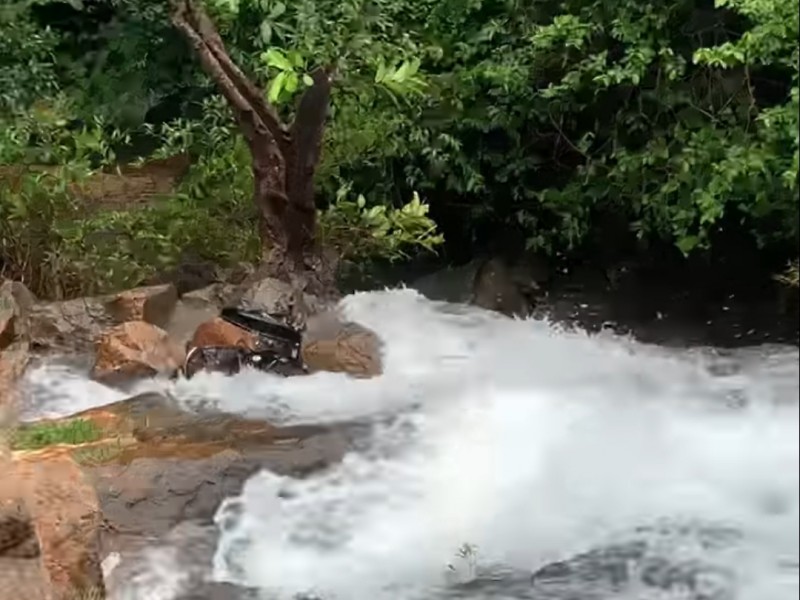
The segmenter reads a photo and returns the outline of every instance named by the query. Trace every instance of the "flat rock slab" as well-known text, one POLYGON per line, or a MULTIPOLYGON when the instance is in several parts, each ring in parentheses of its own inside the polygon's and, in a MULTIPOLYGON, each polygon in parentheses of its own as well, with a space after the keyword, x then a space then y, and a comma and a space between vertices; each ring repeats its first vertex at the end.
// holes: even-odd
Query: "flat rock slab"
MULTIPOLYGON (((118 579, 126 570, 123 565, 139 556, 143 547, 150 547, 168 539, 177 528, 191 523, 211 531, 204 543, 215 547, 216 535, 213 518, 224 499, 239 494, 248 478, 264 469, 280 474, 300 477, 341 460, 350 446, 350 435, 345 428, 334 429, 315 426, 275 427, 266 422, 212 410, 190 411, 168 397, 150 393, 82 412, 67 418, 48 421, 51 425, 77 419, 94 422, 99 439, 76 445, 55 445, 40 450, 14 451, 15 460, 37 465, 69 458, 77 464, 96 495, 102 517, 99 554, 102 559, 115 552, 123 559, 112 575, 118 579)), ((237 587, 206 582, 195 577, 187 589, 185 598, 217 598, 221 600, 252 597, 251 591, 237 587)), ((208 573, 211 568, 211 554, 190 558, 194 569, 201 561, 199 572, 208 573)), ((116 584, 110 583, 112 594, 116 584)))

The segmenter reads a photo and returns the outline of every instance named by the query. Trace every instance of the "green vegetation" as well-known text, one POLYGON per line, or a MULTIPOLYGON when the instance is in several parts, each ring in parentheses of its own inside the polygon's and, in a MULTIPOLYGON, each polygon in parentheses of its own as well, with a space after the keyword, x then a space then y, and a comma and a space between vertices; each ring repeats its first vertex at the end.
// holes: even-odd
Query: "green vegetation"
POLYGON ((10 446, 12 450, 36 450, 56 445, 75 445, 93 442, 102 439, 103 433, 99 427, 91 421, 80 419, 74 419, 63 423, 38 423, 22 426, 12 433, 10 446))
POLYGON ((784 272, 775 276, 775 279, 787 286, 791 288, 800 288, 800 264, 797 260, 793 260, 789 265, 784 272))
MULTIPOLYGON (((530 248, 549 254, 580 253, 599 247, 614 253, 668 246, 686 256, 725 252, 725 236, 734 230, 777 265, 796 256, 798 241, 798 110, 798 0, 635 1, 567 0, 532 3, 516 0, 204 0, 233 59, 260 84, 282 118, 290 120, 316 66, 335 65, 336 79, 316 184, 321 238, 351 261, 397 260, 442 246, 442 231, 454 244, 479 242, 494 232, 517 232, 530 248)), ((4 275, 24 279, 39 296, 62 297, 131 285, 188 257, 228 263, 259 258, 249 153, 227 106, 170 20, 169 3, 162 0, 13 0, 0 9, 0 265, 4 275), (78 191, 98 171, 126 162, 182 155, 191 156, 191 168, 177 187, 140 208, 95 209, 78 191), (52 168, 17 170, 33 164, 52 168)))

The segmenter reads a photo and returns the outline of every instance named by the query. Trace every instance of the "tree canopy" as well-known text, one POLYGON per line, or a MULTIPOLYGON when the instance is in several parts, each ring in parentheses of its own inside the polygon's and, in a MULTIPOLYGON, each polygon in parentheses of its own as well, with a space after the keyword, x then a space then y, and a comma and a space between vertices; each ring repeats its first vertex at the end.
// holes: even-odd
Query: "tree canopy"
MULTIPOLYGON (((396 259, 443 243, 470 245, 499 232, 515 232, 531 249, 550 254, 577 253, 596 246, 624 252, 633 245, 665 245, 686 256, 712 251, 731 231, 782 262, 798 254, 798 0, 635 1, 581 0, 530 2, 507 0, 196 0, 208 12, 234 62, 261 88, 283 122, 292 123, 302 95, 320 67, 335 72, 320 163, 314 177, 320 236, 355 261, 378 257, 396 259)), ((172 20, 169 4, 158 0, 15 0, 0 11, 0 165, 56 165, 58 176, 29 173, 16 185, 0 188, 0 251, 5 269, 47 279, 61 273, 58 295, 78 290, 81 268, 108 274, 103 286, 140 278, 159 261, 174 261, 187 253, 234 261, 259 253, 251 195, 250 157, 229 108, 172 20), (185 153, 193 159, 189 172, 173 195, 145 210, 85 214, 69 187, 94 170, 138 158, 161 158, 185 153), (106 240, 114 232, 113 252, 106 240)))

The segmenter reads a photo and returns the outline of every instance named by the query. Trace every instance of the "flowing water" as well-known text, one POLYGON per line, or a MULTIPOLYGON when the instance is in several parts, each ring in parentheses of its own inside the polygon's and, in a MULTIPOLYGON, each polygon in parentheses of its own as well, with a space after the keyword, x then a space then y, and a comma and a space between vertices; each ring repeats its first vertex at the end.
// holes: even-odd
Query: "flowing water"
MULTIPOLYGON (((186 383, 147 382, 146 387, 166 388, 183 401, 214 400, 225 410, 263 416, 281 423, 327 423, 359 421, 372 427, 342 463, 303 480, 263 472, 249 479, 240 497, 229 499, 216 516, 222 533, 214 559, 214 577, 262 589, 267 599, 318 598, 344 600, 531 599, 550 600, 792 600, 799 595, 798 352, 794 347, 764 347, 733 351, 662 349, 618 337, 567 332, 542 321, 516 321, 464 307, 429 302, 408 289, 350 295, 342 303, 346 316, 375 330, 384 342, 385 375, 367 381, 329 373, 288 380, 248 371, 230 379, 205 373, 186 383)), ((117 399, 116 393, 52 366, 32 372, 29 379, 37 400, 28 414, 63 413, 117 399)), ((156 590, 139 597, 169 598, 156 590)), ((164 556, 151 561, 164 571, 164 556)))

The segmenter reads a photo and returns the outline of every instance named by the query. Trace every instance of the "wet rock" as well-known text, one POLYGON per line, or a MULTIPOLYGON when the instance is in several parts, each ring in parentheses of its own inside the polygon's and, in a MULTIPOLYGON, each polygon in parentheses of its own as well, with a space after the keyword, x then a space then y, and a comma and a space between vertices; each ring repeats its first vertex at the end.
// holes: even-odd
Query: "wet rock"
POLYGON ((135 288, 121 292, 115 295, 106 302, 106 309, 112 318, 118 322, 143 321, 162 328, 167 325, 175 309, 178 299, 178 292, 174 285, 170 284, 135 288))
POLYGON ((415 289, 428 298, 433 300, 457 303, 468 303, 472 296, 472 285, 477 271, 481 264, 481 260, 474 260, 464 265, 447 267, 424 276, 412 282, 409 287, 415 289))
POLYGON ((97 380, 111 383, 130 378, 145 377, 161 374, 173 374, 179 369, 183 361, 184 353, 180 346, 171 339, 166 332, 155 326, 142 321, 132 321, 114 327, 104 332, 97 340, 95 351, 95 363, 92 369, 92 377, 97 380))
POLYGON ((374 332, 358 324, 342 321, 336 312, 329 311, 315 316, 309 323, 303 339, 302 352, 303 361, 311 371, 321 371, 344 372, 357 377, 370 377, 382 374, 381 349, 380 340, 374 332))
POLYGON ((512 264, 498 257, 486 259, 476 259, 464 265, 446 268, 419 279, 410 285, 429 299, 457 303, 467 303, 511 316, 527 316, 531 311, 538 297, 551 277, 551 271, 546 261, 535 255, 520 257, 512 264))
POLYGON ((221 582, 203 582, 194 586, 189 590, 179 595, 175 600, 259 600, 263 597, 258 589, 254 588, 248 588, 229 583, 221 582))
MULTIPOLYGON (((108 445, 113 452, 99 454, 97 461, 81 459, 81 463, 97 490, 104 515, 112 525, 108 535, 163 536, 181 521, 194 520, 210 523, 223 498, 239 494, 245 481, 258 470, 265 469, 284 474, 303 472, 340 460, 347 448, 348 442, 344 434, 312 426, 278 428, 261 419, 247 418, 218 411, 208 407, 189 410, 173 399, 150 392, 103 407, 83 412, 73 416, 92 421, 109 434, 108 445)), ((108 552, 120 550, 115 541, 109 538, 108 552)))
POLYGON ((168 324, 164 328, 174 340, 183 347, 192 346, 191 341, 195 333, 202 324, 211 321, 219 316, 221 308, 229 303, 230 298, 237 292, 234 285, 218 283, 207 287, 184 294, 177 304, 168 324))
POLYGON ((530 579, 536 598, 580 598, 601 600, 610 596, 616 589, 649 589, 651 593, 667 594, 680 592, 680 597, 689 600, 733 600, 736 594, 734 574, 715 565, 713 560, 678 558, 679 554, 668 549, 680 547, 690 541, 694 544, 699 543, 710 554, 717 549, 727 549, 738 540, 737 532, 722 527, 684 526, 673 524, 666 526, 640 528, 638 532, 643 539, 634 540, 595 548, 565 560, 549 564, 537 570, 530 579))
POLYGON ((16 416, 17 404, 16 382, 22 375, 30 359, 30 333, 29 322, 31 309, 35 299, 22 283, 5 280, 0 286, 0 456, 5 445, 5 432, 16 416))
POLYGON ((105 330, 125 322, 141 320, 162 327, 168 323, 176 305, 176 290, 171 284, 131 289, 111 295, 80 298, 65 301, 37 302, 31 308, 29 321, 31 343, 36 349, 50 351, 64 351, 72 353, 91 352, 94 343, 105 330))
MULTIPOLYGON (((50 556, 49 567, 62 582, 68 565, 85 564, 94 567, 94 532, 99 526, 99 558, 114 556, 116 565, 110 572, 108 586, 125 588, 143 548, 151 548, 163 544, 179 549, 179 560, 185 559, 190 568, 185 590, 188 598, 248 598, 249 590, 206 582, 218 532, 212 520, 224 499, 239 494, 246 480, 263 468, 284 475, 301 476, 341 460, 351 443, 345 431, 312 426, 277 428, 262 419, 246 418, 205 407, 190 409, 170 397, 149 393, 69 416, 93 422, 107 437, 76 449, 62 446, 21 453, 17 459, 40 485, 28 485, 26 489, 35 488, 39 502, 34 516, 44 558, 50 556), (83 496, 88 481, 99 504, 103 518, 83 496), (41 484, 51 477, 53 482, 49 497, 41 484), (54 555, 59 539, 66 554, 54 555), (39 514, 53 515, 39 525, 39 514), (75 464, 80 466, 84 479, 77 477, 75 464), (89 558, 80 563, 81 547, 89 558), (66 523, 61 529, 55 527, 58 522, 66 523)), ((14 533, 15 541, 24 538, 24 531, 14 533)), ((25 599, 38 600, 33 594, 25 599)))
POLYGON ((514 272, 500 259, 493 258, 483 263, 476 272, 472 290, 471 303, 482 308, 499 312, 508 316, 517 316, 524 317, 528 315, 532 308, 531 302, 526 295, 527 290, 516 280, 514 272))
POLYGON ((90 351, 95 340, 103 330, 116 324, 115 319, 107 312, 104 298, 91 297, 64 301, 36 303, 31 309, 30 322, 30 334, 32 345, 41 350, 65 350, 77 352, 90 351))
POLYGON ((243 308, 263 310, 271 314, 285 316, 290 324, 299 329, 304 327, 309 317, 323 309, 325 305, 323 301, 315 296, 304 293, 290 284, 274 278, 264 278, 249 284, 245 283, 246 289, 237 303, 243 308))
POLYGON ((17 480, 31 514, 41 554, 41 564, 46 574, 46 581, 52 598, 70 598, 80 591, 89 590, 104 590, 100 552, 100 526, 102 519, 96 494, 79 467, 66 455, 48 456, 44 455, 17 461, 15 472, 17 480))

